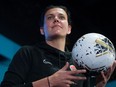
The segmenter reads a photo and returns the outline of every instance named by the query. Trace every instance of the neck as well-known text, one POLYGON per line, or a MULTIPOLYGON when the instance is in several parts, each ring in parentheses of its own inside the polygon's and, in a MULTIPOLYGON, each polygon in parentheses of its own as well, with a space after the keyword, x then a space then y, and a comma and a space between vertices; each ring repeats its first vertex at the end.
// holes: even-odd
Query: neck
POLYGON ((65 39, 63 38, 59 38, 61 39, 50 40, 46 40, 46 43, 53 47, 62 51, 65 51, 65 39))

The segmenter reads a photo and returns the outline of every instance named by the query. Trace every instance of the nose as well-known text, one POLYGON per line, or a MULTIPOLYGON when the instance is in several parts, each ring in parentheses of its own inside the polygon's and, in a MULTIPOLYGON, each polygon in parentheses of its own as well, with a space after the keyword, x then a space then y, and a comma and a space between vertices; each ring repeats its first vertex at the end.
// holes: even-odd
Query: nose
POLYGON ((54 18, 54 24, 56 22, 60 22, 59 18, 57 17, 54 18))

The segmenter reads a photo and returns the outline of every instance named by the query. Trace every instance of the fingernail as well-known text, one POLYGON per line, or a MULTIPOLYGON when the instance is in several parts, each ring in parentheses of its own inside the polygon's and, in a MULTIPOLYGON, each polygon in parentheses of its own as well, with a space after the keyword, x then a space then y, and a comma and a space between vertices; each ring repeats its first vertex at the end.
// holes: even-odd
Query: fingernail
POLYGON ((76 67, 74 65, 70 65, 70 70, 72 71, 76 71, 76 67))

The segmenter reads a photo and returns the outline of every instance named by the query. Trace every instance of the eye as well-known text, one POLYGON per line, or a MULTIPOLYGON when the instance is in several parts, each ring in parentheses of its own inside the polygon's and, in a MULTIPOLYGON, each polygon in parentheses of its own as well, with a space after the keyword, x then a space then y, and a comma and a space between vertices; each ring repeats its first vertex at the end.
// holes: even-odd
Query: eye
POLYGON ((64 19, 66 18, 62 15, 58 17, 63 20, 64 19))
POLYGON ((47 19, 50 20, 54 18, 53 16, 48 16, 47 19))

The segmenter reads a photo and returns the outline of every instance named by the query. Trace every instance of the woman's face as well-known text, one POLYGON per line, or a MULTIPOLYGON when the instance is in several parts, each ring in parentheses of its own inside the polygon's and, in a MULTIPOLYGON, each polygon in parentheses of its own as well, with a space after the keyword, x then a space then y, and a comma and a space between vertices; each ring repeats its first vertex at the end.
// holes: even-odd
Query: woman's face
POLYGON ((68 23, 68 20, 66 12, 61 8, 51 8, 53 9, 49 9, 46 13, 44 17, 44 25, 42 30, 41 28, 41 32, 45 35, 46 40, 51 40, 51 39, 56 37, 57 38, 61 37, 59 38, 65 38, 68 33, 69 35, 71 31, 71 27, 68 23))

